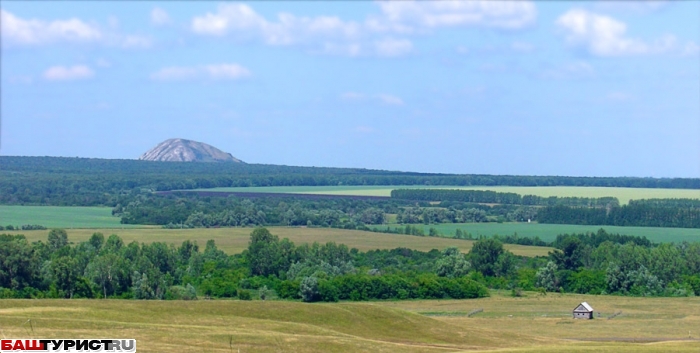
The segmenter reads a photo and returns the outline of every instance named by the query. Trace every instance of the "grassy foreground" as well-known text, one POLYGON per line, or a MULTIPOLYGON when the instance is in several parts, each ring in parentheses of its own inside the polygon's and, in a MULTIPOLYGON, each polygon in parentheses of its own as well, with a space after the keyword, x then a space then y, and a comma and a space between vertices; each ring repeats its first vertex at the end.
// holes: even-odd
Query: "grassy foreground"
MULTIPOLYGON (((443 238, 390 234, 328 228, 268 227, 271 233, 283 238, 288 238, 296 244, 319 242, 319 243, 334 242, 363 251, 378 249, 391 249, 402 247, 423 251, 429 251, 433 249, 441 250, 454 245, 464 252, 470 251, 474 241, 443 238)), ((106 236, 117 234, 127 243, 134 241, 147 243, 154 242, 164 242, 180 245, 183 241, 190 240, 197 241, 200 246, 204 246, 207 240, 211 239, 215 240, 217 247, 230 254, 240 253, 247 248, 253 228, 222 228, 176 229, 149 228, 151 229, 73 229, 67 230, 69 241, 76 242, 88 240, 91 235, 96 232, 101 232, 106 236)), ((508 244, 504 247, 517 255, 530 256, 546 256, 552 248, 514 245, 508 244)), ((39 240, 46 241, 49 230, 38 230, 34 231, 21 231, 5 232, 25 235, 30 242, 39 240)))
POLYGON ((417 186, 317 186, 241 187, 196 189, 202 191, 254 192, 319 194, 342 195, 375 196, 390 196, 391 190, 400 188, 423 189, 427 188, 436 189, 485 190, 500 192, 511 192, 523 195, 533 195, 545 197, 553 196, 564 197, 605 197, 610 196, 618 198, 621 204, 626 204, 632 199, 667 198, 689 198, 700 199, 700 190, 682 189, 638 188, 604 187, 571 187, 567 186, 537 187, 495 186, 417 186))
POLYGON ((554 295, 539 297, 533 294, 528 298, 511 298, 498 295, 476 300, 450 300, 314 304, 295 302, 260 301, 246 302, 231 300, 180 302, 168 301, 68 300, 0 300, 0 329, 7 338, 91 338, 108 337, 137 339, 138 352, 301 352, 448 352, 504 350, 518 352, 697 352, 700 348, 700 298, 629 298, 608 296, 554 295), (622 314, 613 319, 575 320, 570 318, 570 310, 584 299, 606 316, 621 309, 622 314), (475 308, 484 308, 483 312, 470 317, 462 314, 475 308))

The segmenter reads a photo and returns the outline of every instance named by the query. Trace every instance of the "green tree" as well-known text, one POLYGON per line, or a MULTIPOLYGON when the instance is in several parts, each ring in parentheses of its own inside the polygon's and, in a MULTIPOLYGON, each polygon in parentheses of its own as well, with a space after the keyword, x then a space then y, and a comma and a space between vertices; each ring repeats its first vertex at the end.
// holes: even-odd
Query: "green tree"
POLYGON ((318 281, 316 277, 304 277, 301 282, 300 287, 300 295, 303 301, 308 302, 318 301, 319 290, 318 287, 318 281))
POLYGON ((0 234, 0 287, 9 288, 15 290, 30 286, 34 283, 39 273, 39 267, 40 261, 35 251, 29 244, 23 235, 12 235, 0 234))
POLYGON ((122 259, 115 254, 111 253, 106 255, 98 256, 89 263, 86 269, 86 275, 101 287, 103 290, 104 299, 108 297, 108 291, 114 291, 122 274, 121 272, 122 268, 122 259))
POLYGON ((94 248, 98 253, 100 251, 105 241, 104 236, 102 233, 93 233, 90 239, 89 238, 89 242, 94 248))
POLYGON ((500 258, 504 253, 505 251, 501 242, 495 239, 488 238, 490 239, 483 239, 475 242, 469 254, 469 258, 474 269, 486 276, 494 276, 499 273, 497 264, 500 258))
POLYGON ((65 293, 66 297, 72 298, 79 280, 79 274, 77 266, 77 261, 73 258, 66 256, 62 256, 51 261, 50 270, 53 278, 56 284, 57 288, 65 293))
POLYGON ((538 270, 535 276, 535 285, 546 290, 551 292, 556 291, 559 285, 556 274, 558 267, 553 261, 549 261, 546 265, 538 270))
POLYGON ((576 271, 583 265, 583 260, 585 256, 585 245, 577 237, 570 236, 563 241, 559 248, 562 250, 556 250, 550 253, 550 257, 557 265, 561 269, 576 271))
POLYGON ((265 276, 278 273, 278 266, 280 259, 279 238, 271 233, 265 228, 260 227, 255 229, 251 234, 248 250, 246 257, 252 275, 258 275, 265 276))
POLYGON ((55 251, 67 245, 68 245, 67 234, 64 229, 52 229, 48 235, 48 243, 51 250, 55 251))
POLYGON ((466 259, 464 255, 460 253, 459 249, 455 247, 450 247, 443 250, 441 258, 436 263, 436 274, 439 276, 451 278, 465 276, 469 271, 472 265, 466 259))

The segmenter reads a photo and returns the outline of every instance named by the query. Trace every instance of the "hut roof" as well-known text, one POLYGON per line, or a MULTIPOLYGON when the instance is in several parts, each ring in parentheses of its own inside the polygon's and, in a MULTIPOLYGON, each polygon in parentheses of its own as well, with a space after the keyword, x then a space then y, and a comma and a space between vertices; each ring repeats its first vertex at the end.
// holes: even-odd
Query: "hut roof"
POLYGON ((595 310, 586 302, 582 302, 572 311, 577 312, 592 312, 595 310))

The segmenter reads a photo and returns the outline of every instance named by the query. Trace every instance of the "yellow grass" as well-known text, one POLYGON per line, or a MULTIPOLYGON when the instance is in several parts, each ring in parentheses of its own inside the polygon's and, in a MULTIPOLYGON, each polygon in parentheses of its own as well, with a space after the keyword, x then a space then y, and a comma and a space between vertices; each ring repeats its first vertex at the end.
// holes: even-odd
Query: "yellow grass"
MULTIPOLYGON (((391 249, 399 247, 404 247, 422 251, 439 250, 452 246, 456 246, 464 252, 468 252, 473 245, 473 241, 444 238, 414 236, 328 228, 270 227, 270 231, 281 238, 288 238, 296 244, 319 242, 324 243, 332 241, 363 251, 378 249, 391 249)), ((213 239, 219 248, 230 254, 240 253, 247 248, 250 234, 253 228, 245 228, 173 229, 152 228, 148 229, 67 229, 69 241, 76 242, 87 240, 94 232, 101 232, 106 236, 117 234, 127 243, 132 241, 145 242, 166 242, 178 245, 187 240, 196 240, 202 248, 208 239, 213 239)), ((515 245, 506 244, 505 248, 518 255, 529 256, 546 256, 552 248, 515 245)), ((24 234, 30 241, 47 240, 48 230, 40 231, 18 231, 14 232, 24 234)))
POLYGON ((477 300, 455 300, 314 304, 295 302, 217 300, 184 302, 177 301, 63 300, 0 300, 0 333, 8 338, 136 338, 139 352, 254 352, 453 352, 478 351, 547 352, 696 352, 700 350, 700 341, 688 339, 688 331, 695 340, 700 336, 700 298, 629 298, 608 296, 552 295, 542 298, 533 294, 527 298, 512 298, 499 295, 477 300), (570 310, 584 299, 605 316, 620 309, 624 313, 614 319, 576 320, 570 318, 570 310), (482 307, 485 311, 472 317, 461 316, 451 317, 433 315, 442 312, 467 312, 482 307), (657 340, 655 342, 633 343, 631 339, 657 340), (584 341, 596 339, 605 341, 584 341))

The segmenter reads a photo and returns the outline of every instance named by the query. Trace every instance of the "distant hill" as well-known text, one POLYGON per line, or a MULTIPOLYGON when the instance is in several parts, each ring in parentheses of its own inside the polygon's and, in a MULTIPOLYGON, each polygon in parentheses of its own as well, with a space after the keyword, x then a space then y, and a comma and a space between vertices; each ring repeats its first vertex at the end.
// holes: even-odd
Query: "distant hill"
POLYGON ((234 157, 229 153, 224 152, 210 145, 200 142, 184 139, 176 138, 164 141, 143 154, 139 159, 141 160, 156 161, 183 162, 226 162, 243 163, 242 161, 234 157))

